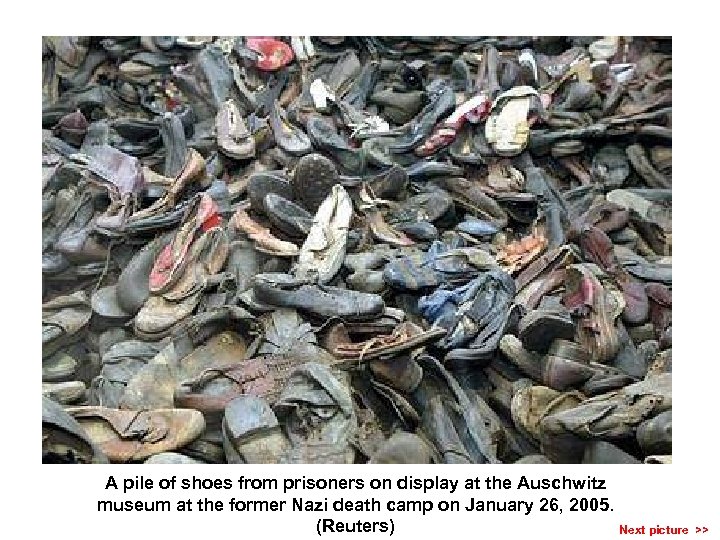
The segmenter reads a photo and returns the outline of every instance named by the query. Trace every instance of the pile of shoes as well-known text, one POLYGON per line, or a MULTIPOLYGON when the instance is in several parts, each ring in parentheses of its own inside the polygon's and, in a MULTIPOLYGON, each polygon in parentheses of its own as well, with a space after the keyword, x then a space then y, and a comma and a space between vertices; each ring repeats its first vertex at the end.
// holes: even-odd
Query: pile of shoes
POLYGON ((671 184, 672 40, 658 37, 265 37, 167 36, 159 37, 43 37, 42 244, 43 462, 250 463, 660 463, 671 462, 672 210, 671 184))

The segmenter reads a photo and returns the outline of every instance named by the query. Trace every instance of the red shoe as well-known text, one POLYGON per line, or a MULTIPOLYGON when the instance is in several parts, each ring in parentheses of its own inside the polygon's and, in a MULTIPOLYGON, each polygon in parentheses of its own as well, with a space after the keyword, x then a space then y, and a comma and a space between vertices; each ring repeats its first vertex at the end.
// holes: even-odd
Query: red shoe
POLYGON ((256 64, 257 68, 263 71, 275 71, 289 64, 294 58, 294 54, 291 47, 284 42, 271 38, 246 38, 246 45, 247 48, 256 52, 261 55, 256 64))

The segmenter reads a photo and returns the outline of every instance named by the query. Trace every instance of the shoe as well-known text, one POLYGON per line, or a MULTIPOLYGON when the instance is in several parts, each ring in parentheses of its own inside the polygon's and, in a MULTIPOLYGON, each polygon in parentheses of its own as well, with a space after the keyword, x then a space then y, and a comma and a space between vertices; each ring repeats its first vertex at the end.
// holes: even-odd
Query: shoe
POLYGON ((129 380, 157 355, 160 349, 158 345, 131 339, 127 339, 110 346, 102 355, 102 361, 99 375, 93 378, 88 389, 88 405, 98 405, 113 408, 119 408, 122 397, 129 380))
POLYGON ((327 286, 310 284, 284 274, 258 274, 253 281, 253 291, 255 298, 259 301, 273 306, 294 308, 320 318, 340 317, 350 320, 361 320, 372 319, 382 313, 385 308, 385 304, 381 296, 327 286))
POLYGON ((487 195, 483 191, 478 183, 462 178, 444 178, 440 184, 450 195, 454 202, 478 218, 486 220, 501 229, 506 228, 508 221, 508 217, 506 212, 499 206, 497 202, 487 195))
POLYGON ((293 187, 287 177, 279 172, 275 171, 267 171, 252 173, 247 182, 246 192, 252 209, 258 212, 264 212, 264 200, 267 195, 272 193, 291 201, 294 200, 294 194, 293 187))
POLYGON ((350 444, 350 440, 357 430, 357 420, 349 390, 326 366, 313 362, 309 362, 294 369, 290 375, 286 385, 274 407, 276 413, 293 447, 284 462, 323 463, 353 463, 356 452, 350 444))
POLYGON ((433 459, 432 449, 424 440, 415 434, 399 431, 394 433, 386 440, 380 446, 370 460, 369 463, 374 464, 427 464, 432 463, 433 459))
POLYGON ((630 172, 630 165, 626 154, 619 147, 607 145, 601 148, 596 152, 593 158, 590 172, 594 181, 600 183, 608 190, 621 188, 623 184, 628 177, 630 172))
POLYGON ((640 424, 637 429, 636 436, 638 442, 646 455, 668 454, 672 454, 672 410, 668 410, 640 424))
POLYGON ((340 185, 335 185, 330 193, 320 206, 315 215, 308 235, 298 254, 298 260, 293 269, 293 274, 301 279, 315 279, 320 284, 325 284, 331 281, 342 265, 346 250, 348 232, 353 212, 352 203, 345 189, 340 185))
POLYGON ((390 146, 390 150, 395 153, 404 153, 412 150, 421 144, 441 118, 449 113, 455 106, 455 96, 451 87, 440 81, 434 81, 427 88, 429 102, 407 126, 405 134, 399 138, 390 146))
POLYGON ((155 261, 149 277, 149 288, 152 293, 161 293, 170 289, 182 275, 188 261, 187 255, 193 242, 204 232, 219 224, 221 219, 218 213, 217 204, 207 195, 203 194, 195 198, 190 206, 186 209, 182 225, 178 230, 171 242, 162 249, 155 261))
POLYGON ((246 47, 259 55, 255 64, 257 68, 263 71, 276 71, 292 62, 294 58, 293 50, 290 46, 283 42, 272 38, 262 38, 248 37, 245 41, 246 47))
POLYGON ((620 345, 617 332, 615 328, 615 319, 620 316, 624 307, 621 296, 613 295, 605 288, 587 265, 576 264, 568 267, 566 271, 565 286, 566 292, 563 298, 563 304, 577 319, 577 340, 582 347, 590 352, 593 360, 602 363, 609 363, 618 352, 620 345))
POLYGON ((254 241, 254 247, 259 251, 266 254, 278 257, 296 257, 299 253, 299 248, 293 243, 281 240, 274 236, 269 229, 264 227, 255 221, 242 209, 238 209, 230 220, 230 226, 236 230, 244 232, 250 240, 254 241))
POLYGON ((276 101, 271 108, 270 119, 270 124, 277 146, 289 154, 295 156, 302 156, 311 152, 312 148, 311 142, 307 135, 300 129, 291 124, 288 120, 285 111, 280 108, 279 104, 276 101))
POLYGON ((81 381, 66 381, 68 382, 47 383, 43 382, 42 389, 42 395, 60 404, 65 405, 75 403, 84 399, 86 392, 85 384, 81 381))
POLYGON ((75 358, 62 352, 57 352, 51 356, 42 359, 42 378, 43 382, 66 382, 75 378, 78 367, 78 363, 75 358))
POLYGON ((286 197, 297 201, 310 212, 316 212, 321 204, 329 194, 334 185, 339 183, 338 173, 334 164, 327 158, 319 154, 310 154, 298 160, 291 183, 294 196, 286 197))
POLYGON ((373 93, 369 101, 382 107, 382 112, 384 117, 396 124, 402 125, 413 119, 423 107, 425 100, 425 92, 420 90, 405 92, 398 92, 391 89, 387 89, 373 93))
POLYGON ((518 330, 518 335, 524 347, 529 350, 541 353, 546 353, 555 339, 572 340, 575 334, 575 325, 568 313, 542 310, 535 310, 528 313, 519 321, 518 330))
POLYGON ((54 129, 54 133, 63 140, 77 147, 81 146, 89 125, 87 120, 80 110, 78 110, 62 117, 54 129))
POLYGON ((198 437, 206 426, 201 412, 188 409, 157 409, 150 411, 119 410, 102 407, 82 406, 65 409, 83 428, 92 442, 105 454, 111 463, 124 463, 132 461, 139 461, 158 453, 178 449, 198 437))
POLYGON ((88 435, 80 424, 57 403, 47 397, 43 396, 42 401, 42 463, 107 463, 108 459, 101 450, 88 435))
POLYGON ((218 147, 223 153, 232 158, 241 160, 250 158, 254 156, 256 151, 255 141, 251 135, 243 119, 237 106, 233 100, 228 100, 221 107, 217 114, 215 122, 218 147))
POLYGON ((542 227, 537 227, 532 230, 531 234, 526 236, 521 239, 508 244, 498 251, 497 258, 498 264, 506 271, 511 274, 515 274, 527 266, 534 260, 543 253, 548 244, 548 240, 546 236, 545 231, 542 227))
POLYGON ((127 322, 132 318, 132 314, 127 313, 120 307, 117 295, 117 288, 114 284, 110 286, 104 287, 97 290, 91 297, 91 305, 94 317, 96 323, 104 323, 113 326, 118 325, 122 325, 127 322))
POLYGON ((598 370, 590 366, 590 354, 573 342, 563 339, 555 339, 552 344, 546 356, 541 360, 542 382, 549 387, 559 391, 565 391, 575 388, 580 388, 586 382, 598 374, 598 370))
POLYGON ((377 359, 386 359, 420 347, 427 343, 437 340, 445 334, 445 330, 441 328, 436 328, 426 331, 411 323, 407 322, 397 325, 390 334, 376 335, 365 340, 350 339, 356 335, 342 323, 338 323, 330 328, 325 338, 325 348, 338 359, 347 360, 353 360, 348 365, 355 365, 359 362, 377 359))
POLYGON ((43 359, 47 358, 62 348, 78 341, 83 337, 82 332, 89 322, 92 312, 85 292, 79 291, 71 295, 59 297, 43 304, 42 341, 43 359))
POLYGON ((226 406, 222 425, 223 437, 223 446, 228 463, 279 463, 283 456, 289 451, 290 443, 284 434, 276 416, 265 400, 259 397, 242 395, 234 399, 226 406))
POLYGON ((117 282, 116 291, 117 302, 122 311, 135 316, 150 295, 149 283, 150 275, 156 259, 159 254, 168 244, 172 238, 171 233, 167 233, 150 242, 136 253, 121 272, 117 282))
POLYGON ((529 129, 528 116, 531 104, 531 98, 539 96, 533 87, 525 87, 517 87, 500 94, 493 103, 485 128, 485 137, 497 155, 502 156, 514 156, 519 154, 526 148, 528 141, 529 129))
POLYGON ((325 153, 332 155, 340 165, 343 170, 351 174, 362 174, 365 169, 365 157, 364 152, 360 149, 352 149, 345 140, 337 134, 329 124, 320 118, 316 117, 311 117, 307 123, 307 131, 314 146, 325 153))
POLYGON ((274 193, 268 193, 263 200, 263 205, 265 213, 272 224, 285 234, 293 238, 306 237, 310 232, 313 220, 313 216, 304 209, 291 201, 280 196, 274 193))

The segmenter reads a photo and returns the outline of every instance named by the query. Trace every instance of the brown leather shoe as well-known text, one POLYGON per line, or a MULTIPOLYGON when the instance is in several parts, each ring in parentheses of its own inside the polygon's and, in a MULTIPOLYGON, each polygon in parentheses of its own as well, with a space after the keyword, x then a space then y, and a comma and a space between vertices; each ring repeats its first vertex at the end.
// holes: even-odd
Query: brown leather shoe
POLYGON ((206 427, 201 412, 189 409, 157 409, 150 411, 133 411, 91 406, 82 406, 65 409, 80 424, 92 442, 98 446, 111 462, 120 463, 142 460, 157 453, 174 450, 188 444, 200 435, 206 427))

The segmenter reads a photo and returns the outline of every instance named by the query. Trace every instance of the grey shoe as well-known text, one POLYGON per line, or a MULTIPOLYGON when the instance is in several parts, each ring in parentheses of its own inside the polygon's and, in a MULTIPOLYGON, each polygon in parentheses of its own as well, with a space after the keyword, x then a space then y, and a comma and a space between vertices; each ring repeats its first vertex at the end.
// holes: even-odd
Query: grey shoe
POLYGON ((428 464, 432 462, 433 458, 433 453, 431 447, 420 437, 414 434, 405 432, 395 432, 380 446, 369 462, 372 464, 428 464))
POLYGON ((253 287, 254 297, 260 302, 279 307, 292 307, 320 318, 339 317, 355 320, 371 319, 381 314, 386 306, 380 295, 364 293, 336 287, 310 284, 285 274, 268 273, 255 276, 253 287))

